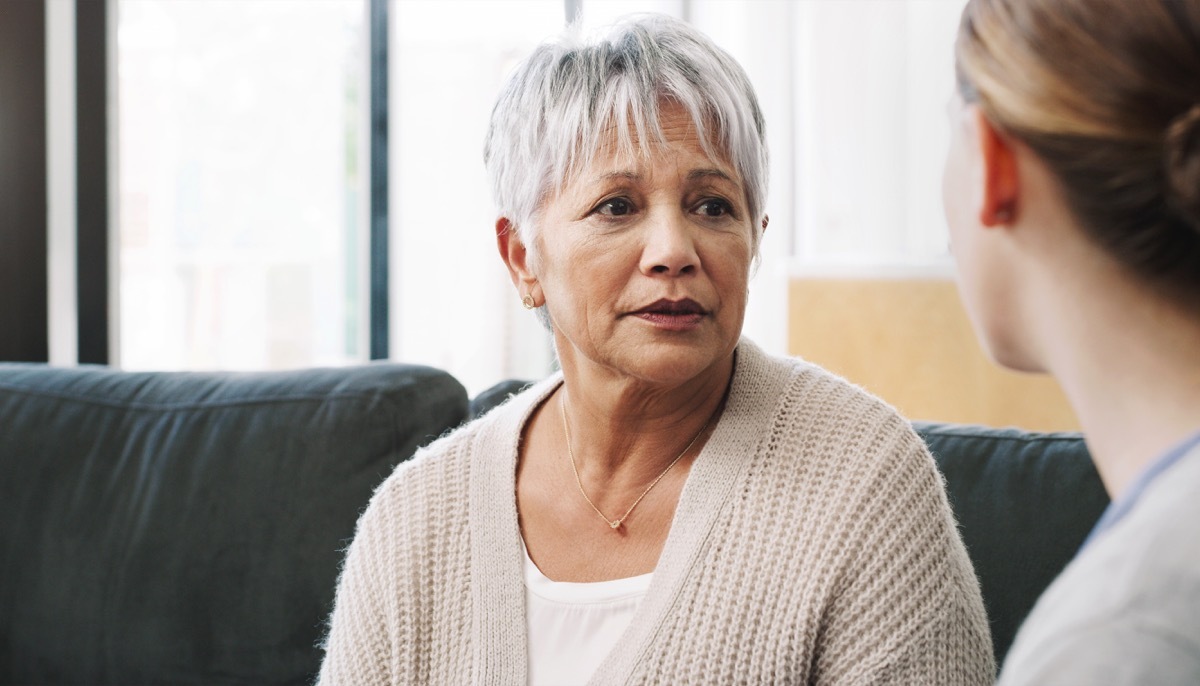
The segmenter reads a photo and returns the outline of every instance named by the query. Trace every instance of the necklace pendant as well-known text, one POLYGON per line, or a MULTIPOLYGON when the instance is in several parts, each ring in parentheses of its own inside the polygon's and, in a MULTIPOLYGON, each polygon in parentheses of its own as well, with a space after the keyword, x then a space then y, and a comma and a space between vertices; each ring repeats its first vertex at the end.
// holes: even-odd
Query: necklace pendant
POLYGON ((622 523, 619 519, 614 521, 610 521, 609 524, 610 528, 614 529, 614 530, 620 527, 622 523))

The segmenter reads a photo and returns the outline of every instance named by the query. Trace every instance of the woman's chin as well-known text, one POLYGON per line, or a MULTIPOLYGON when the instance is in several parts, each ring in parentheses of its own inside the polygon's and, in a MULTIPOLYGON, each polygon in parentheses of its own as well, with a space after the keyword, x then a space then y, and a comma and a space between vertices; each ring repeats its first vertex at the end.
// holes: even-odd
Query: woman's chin
POLYGON ((696 327, 692 322, 628 322, 631 326, 576 340, 556 330, 556 340, 560 363, 568 377, 577 375, 590 376, 589 368, 607 376, 626 377, 631 381, 666 387, 683 385, 709 373, 719 373, 723 368, 722 362, 730 359, 740 337, 721 331, 709 320, 696 327))
POLYGON ((723 367, 721 363, 731 358, 733 346, 660 343, 642 346, 621 357, 618 368, 629 376, 651 384, 666 386, 676 386, 690 383, 707 374, 720 373, 723 367))

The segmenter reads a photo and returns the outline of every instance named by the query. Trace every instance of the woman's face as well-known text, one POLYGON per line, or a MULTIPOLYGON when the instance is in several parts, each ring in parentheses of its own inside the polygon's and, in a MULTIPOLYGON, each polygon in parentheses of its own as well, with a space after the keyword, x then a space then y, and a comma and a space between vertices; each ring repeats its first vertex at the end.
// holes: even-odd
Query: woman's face
POLYGON ((618 153, 615 138, 597 154, 592 165, 575 176, 559 195, 549 201, 539 212, 538 261, 533 267, 552 321, 560 358, 565 370, 572 365, 592 365, 653 384, 680 384, 729 359, 742 329, 752 254, 753 230, 740 177, 728 164, 707 158, 689 116, 679 107, 665 107, 660 114, 666 145, 651 145, 648 159, 618 153))
POLYGON ((993 360, 1004 366, 1017 369, 1033 369, 1025 357, 1018 339, 1021 329, 1014 294, 1016 289, 1014 265, 1009 258, 1010 251, 1003 239, 1004 229, 984 226, 981 220, 989 171, 982 141, 987 134, 980 128, 986 124, 977 108, 965 104, 957 94, 948 105, 951 134, 950 146, 944 166, 942 187, 943 207, 950 233, 950 248, 955 261, 959 294, 982 347, 993 360))

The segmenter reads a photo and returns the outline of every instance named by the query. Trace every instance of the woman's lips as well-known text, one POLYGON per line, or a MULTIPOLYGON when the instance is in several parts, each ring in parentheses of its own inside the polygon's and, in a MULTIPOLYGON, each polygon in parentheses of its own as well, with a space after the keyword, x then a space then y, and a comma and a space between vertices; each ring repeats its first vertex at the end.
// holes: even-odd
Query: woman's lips
POLYGON ((689 298, 677 301, 662 299, 631 313, 632 315, 661 329, 672 331, 686 331, 696 328, 709 313, 697 303, 689 298))
POLYGON ((634 315, 660 328, 671 331, 686 331, 696 328, 705 316, 701 314, 673 314, 647 312, 634 315))

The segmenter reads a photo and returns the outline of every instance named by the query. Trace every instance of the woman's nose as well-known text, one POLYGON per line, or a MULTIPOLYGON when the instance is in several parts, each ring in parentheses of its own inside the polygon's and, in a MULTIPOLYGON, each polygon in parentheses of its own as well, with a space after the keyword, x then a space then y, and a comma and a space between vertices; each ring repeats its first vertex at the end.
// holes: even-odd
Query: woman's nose
POLYGON ((640 267, 644 274, 676 276, 694 273, 699 263, 691 227, 686 218, 676 215, 652 217, 647 223, 640 267))

